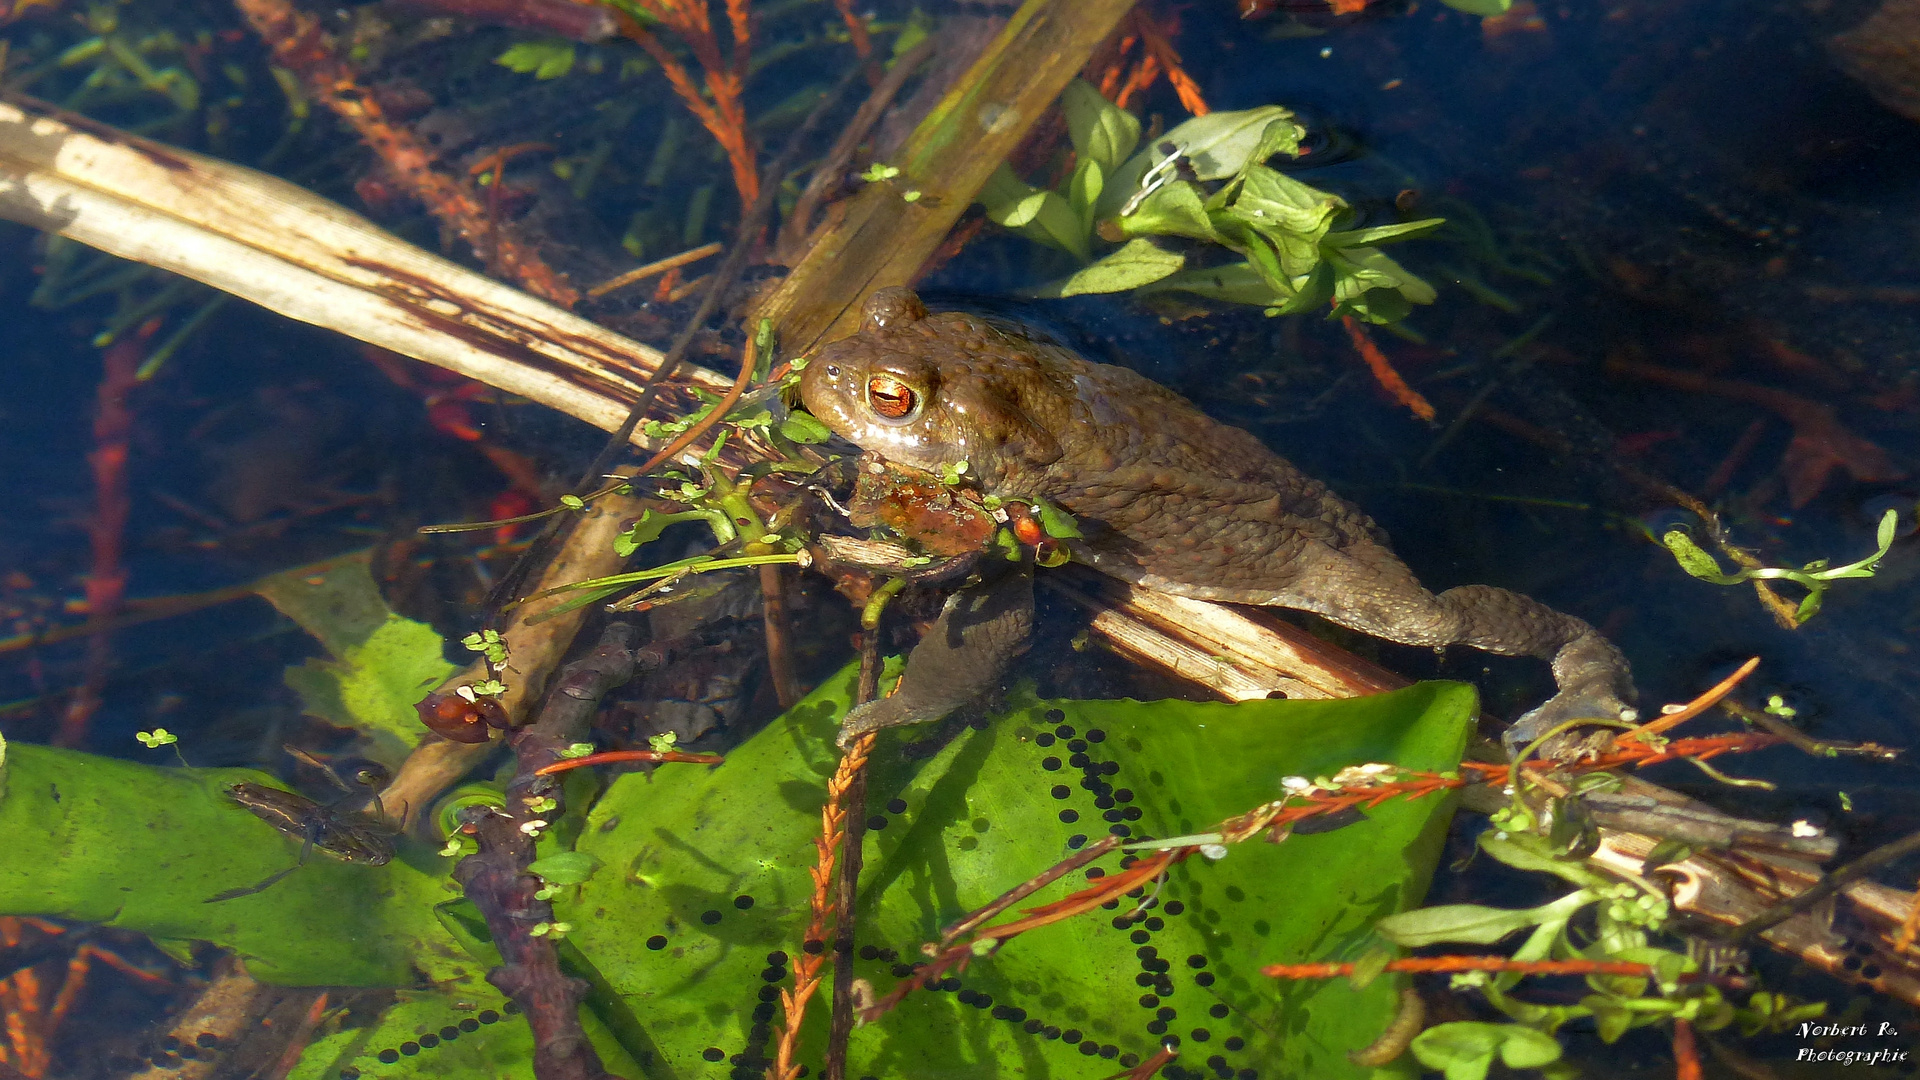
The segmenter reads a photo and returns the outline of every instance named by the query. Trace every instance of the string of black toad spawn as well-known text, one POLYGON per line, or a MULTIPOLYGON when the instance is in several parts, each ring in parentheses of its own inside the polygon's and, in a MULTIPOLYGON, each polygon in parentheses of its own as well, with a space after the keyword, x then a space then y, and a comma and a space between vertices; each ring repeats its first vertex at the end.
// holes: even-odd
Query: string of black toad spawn
MULTIPOLYGON (((1124 1071, 1113 1076, 1140 1080, 1158 1074, 1172 1080, 1260 1080, 1262 1059, 1248 1044, 1258 1027, 1242 1006, 1248 988, 1224 958, 1176 947, 1161 955, 1171 940, 1157 936, 1186 920, 1210 926, 1220 921, 1221 911, 1200 904, 1197 882, 1185 885, 1193 905, 1161 895, 1178 887, 1167 872, 1177 860, 1175 852, 1122 856, 1116 874, 1092 863, 1140 836, 1138 793, 1126 785, 1132 749, 1101 726, 1075 727, 1061 709, 1033 709, 1026 718, 1038 731, 1015 730, 1033 755, 1031 776, 1061 808, 1056 815, 1062 832, 1093 827, 1089 808, 1107 824, 1105 836, 1073 831, 1062 842, 1073 854, 943 930, 929 960, 903 963, 870 945, 858 953, 863 960, 885 960, 901 983, 865 1016, 870 1020, 913 989, 945 994, 1019 1030, 1031 1046, 1042 1041, 1067 1044, 1084 1057, 1115 1061, 1124 1071), (1097 908, 1113 912, 1110 925, 1127 943, 1104 939, 1104 927, 1087 947, 1094 951, 1132 952, 1145 1047, 1135 1044, 1117 1028, 1021 987, 990 971, 970 972, 980 928, 1041 889, 1078 871, 1093 887, 1075 904, 1069 900, 1026 911, 1040 922, 1065 917, 1064 903, 1083 913, 1097 908), (1080 772, 1077 788, 1058 782, 1069 769, 1080 772), (1175 1064, 1183 1049, 1196 1064, 1175 1064)), ((999 926, 987 954, 1019 929, 999 926)), ((908 803, 898 798, 885 805, 888 815, 907 814, 908 803)), ((884 829, 888 818, 876 814, 868 828, 884 829)), ((1151 770, 1140 779, 1155 784, 1151 770)))
POLYGON ((505 807, 474 806, 461 811, 461 831, 476 838, 480 850, 459 862, 453 875, 484 916, 503 963, 488 973, 488 980, 516 1003, 531 1027, 535 1049, 533 1067, 536 1080, 616 1080, 605 1069, 580 1025, 577 1011, 589 988, 586 981, 563 974, 553 939, 553 906, 535 896, 540 880, 529 872, 538 834, 563 812, 561 779, 539 771, 560 760, 568 747, 583 741, 601 699, 640 671, 659 664, 657 653, 632 650, 633 627, 618 623, 608 626, 593 652, 563 669, 535 722, 507 735, 518 761, 515 776, 507 788, 505 807))

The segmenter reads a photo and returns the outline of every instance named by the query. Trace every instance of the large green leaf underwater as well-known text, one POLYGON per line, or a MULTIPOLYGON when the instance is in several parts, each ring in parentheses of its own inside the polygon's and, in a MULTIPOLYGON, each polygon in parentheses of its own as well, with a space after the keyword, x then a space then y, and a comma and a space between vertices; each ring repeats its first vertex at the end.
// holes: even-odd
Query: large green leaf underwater
MULTIPOLYGON (((1174 1044, 1181 1056, 1164 1074, 1274 1079, 1413 1075, 1411 1063, 1372 1071, 1346 1059, 1388 1025, 1397 1001, 1395 980, 1279 984, 1258 974, 1267 963, 1352 959, 1373 945, 1372 923, 1421 901, 1452 807, 1439 797, 1381 804, 1365 820, 1331 832, 1235 846, 1221 860, 1187 859, 1144 896, 1025 934, 853 1034, 850 1077, 1105 1077, 1174 1044)), ((201 938, 234 948, 268 981, 403 986, 396 1006, 321 1033, 293 1075, 298 1080, 530 1076, 530 1039, 496 992, 479 979, 491 952, 445 875, 453 861, 409 845, 386 867, 350 866, 319 856, 260 895, 209 905, 207 896, 287 865, 299 846, 225 800, 218 777, 15 744, 0 773, 0 828, 33 844, 29 857, 0 860, 0 911, 109 921, 170 939, 201 938)), ((1016 694, 1003 714, 922 757, 906 751, 907 735, 888 733, 872 758, 856 974, 883 995, 944 926, 1104 834, 1189 835, 1279 796, 1283 776, 1321 776, 1364 761, 1443 771, 1458 764, 1476 704, 1470 687, 1432 682, 1374 698, 1328 702, 1042 701, 1016 694)), ((851 685, 845 671, 712 768, 674 766, 618 777, 592 806, 574 848, 599 860, 598 872, 555 896, 557 918, 572 925, 562 954, 594 987, 584 1017, 612 1072, 634 1078, 763 1076, 807 911, 825 783, 839 757, 832 740, 851 685)), ((824 991, 810 1010, 799 1061, 820 1060, 829 1005, 824 991)), ((1119 866, 1117 853, 1030 898, 1042 905, 1119 866)))

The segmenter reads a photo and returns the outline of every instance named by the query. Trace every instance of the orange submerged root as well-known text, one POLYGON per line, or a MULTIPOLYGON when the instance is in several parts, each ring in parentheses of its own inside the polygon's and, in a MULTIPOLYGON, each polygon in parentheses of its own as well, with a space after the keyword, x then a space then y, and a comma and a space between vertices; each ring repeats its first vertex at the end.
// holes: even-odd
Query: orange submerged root
POLYGON ((1356 350, 1367 364, 1378 382, 1385 390, 1422 420, 1432 420, 1436 415, 1434 407, 1407 383, 1392 366, 1385 355, 1372 340, 1358 319, 1350 315, 1341 317, 1356 350))

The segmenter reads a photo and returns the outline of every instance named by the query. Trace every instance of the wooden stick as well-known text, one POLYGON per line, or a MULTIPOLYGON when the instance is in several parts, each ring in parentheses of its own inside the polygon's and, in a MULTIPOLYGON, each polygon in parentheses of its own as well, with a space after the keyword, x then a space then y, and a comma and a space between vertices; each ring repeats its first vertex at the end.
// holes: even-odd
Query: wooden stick
POLYGON ((710 243, 659 259, 618 275, 588 289, 586 295, 590 298, 597 299, 621 288, 714 255, 724 250, 725 245, 718 241, 710 243))

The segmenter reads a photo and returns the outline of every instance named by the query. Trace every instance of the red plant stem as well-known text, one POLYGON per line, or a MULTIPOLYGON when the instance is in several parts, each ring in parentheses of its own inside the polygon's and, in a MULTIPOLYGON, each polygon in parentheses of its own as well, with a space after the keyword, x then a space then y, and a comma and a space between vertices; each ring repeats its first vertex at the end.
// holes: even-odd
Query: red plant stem
POLYGON ((598 753, 578 758, 562 760, 536 770, 536 775, 547 776, 583 767, 625 762, 665 763, 669 762, 716 765, 723 763, 723 757, 717 754, 674 751, 630 750, 619 750, 598 753))
POLYGON ((1159 1052, 1139 1065, 1108 1078, 1106 1080, 1147 1080, 1158 1073, 1160 1069, 1174 1061, 1178 1056, 1178 1052, 1171 1048, 1163 1047, 1159 1052))
MULTIPOLYGON (((1591 975, 1648 976, 1654 973, 1653 966, 1644 963, 1619 961, 1567 960, 1516 961, 1506 957, 1457 955, 1450 956, 1405 958, 1389 962, 1383 970, 1395 972, 1422 973, 1453 973, 1469 971, 1510 972, 1538 975, 1591 975)), ((1311 979, 1343 977, 1352 973, 1356 965, 1348 963, 1275 964, 1261 969, 1263 974, 1274 978, 1311 979)))
MULTIPOLYGON (((1163 850, 1054 903, 1023 910, 1024 918, 974 931, 969 941, 950 943, 964 931, 954 927, 942 934, 944 948, 930 954, 931 959, 861 1013, 867 1023, 877 1020, 912 992, 940 979, 949 970, 963 970, 979 949, 995 950, 1017 935, 1090 911, 1159 875, 1199 850, 1196 845, 1163 850)), ((1416 771, 1403 774, 1407 779, 1315 795, 1297 803, 1273 802, 1221 823, 1216 829, 1229 844, 1282 829, 1302 819, 1350 808, 1370 808, 1394 797, 1417 798, 1430 793, 1502 777, 1511 771, 1510 765, 1465 761, 1460 764, 1465 776, 1444 776, 1416 771)), ((1619 753, 1575 764, 1529 759, 1524 766, 1531 771, 1558 769, 1579 772, 1647 764, 1683 757, 1704 759, 1724 753, 1760 749, 1784 741, 1775 736, 1735 732, 1727 735, 1673 741, 1658 749, 1633 743, 1619 753)), ((1470 957, 1413 958, 1389 963, 1387 971, 1521 970, 1539 974, 1651 974, 1648 965, 1598 961, 1543 961, 1525 965, 1502 957, 1470 957)), ((1266 974, 1294 978, 1325 978, 1350 973, 1352 964, 1309 964, 1269 967, 1266 974)), ((971 928, 1005 906, 997 900, 985 913, 975 912, 959 925, 971 928)), ((1061 866, 1057 865, 1036 880, 1057 880, 1061 866)))
POLYGON ((1703 712, 1722 699, 1759 666, 1761 657, 1752 657, 1724 680, 1677 711, 1660 716, 1621 736, 1616 745, 1631 742, 1645 744, 1646 739, 1669 729, 1703 712))
POLYGON ((723 59, 708 13, 707 0, 650 0, 644 6, 685 43, 703 70, 710 104, 693 82, 689 71, 650 31, 628 16, 618 17, 622 32, 644 48, 660 67, 677 94, 726 151, 742 206, 751 204, 758 194, 760 180, 742 102, 751 53, 751 19, 746 0, 725 0, 732 40, 730 61, 723 59))
POLYGON ((1355 348, 1359 352, 1381 386, 1422 420, 1432 420, 1436 414, 1433 406, 1407 383, 1392 366, 1383 352, 1371 339, 1358 319, 1350 315, 1342 316, 1342 321, 1355 348))
POLYGON ((88 638, 84 679, 64 714, 53 738, 54 745, 73 748, 84 744, 90 720, 100 706, 112 659, 110 624, 122 609, 128 575, 122 561, 125 530, 132 508, 125 484, 134 416, 129 401, 149 339, 158 328, 160 320, 154 319, 108 346, 102 354, 103 374, 97 393, 97 409, 93 427, 95 446, 89 458, 95 486, 95 510, 89 528, 93 564, 84 584, 89 624, 95 628, 88 638))
POLYGON ((1179 31, 1178 17, 1170 18, 1165 26, 1158 24, 1140 7, 1135 7, 1129 16, 1138 31, 1147 56, 1164 70, 1183 107, 1195 117, 1207 115, 1210 110, 1195 82, 1183 68, 1180 57, 1169 39, 1179 31))
POLYGON ((279 1059, 265 1075, 263 1080, 286 1080, 310 1044, 314 1034, 326 1014, 330 996, 328 991, 322 989, 312 1001, 289 1040, 279 1059))
POLYGON ((834 0, 834 5, 848 28, 856 56, 863 62, 869 59, 872 53, 872 44, 865 22, 854 10, 852 0, 834 0))
POLYGON ((1698 1053, 1694 1031, 1690 1022, 1684 1019, 1675 1019, 1672 1043, 1676 1064, 1676 1080, 1701 1080, 1703 1074, 1701 1062, 1698 1053))

